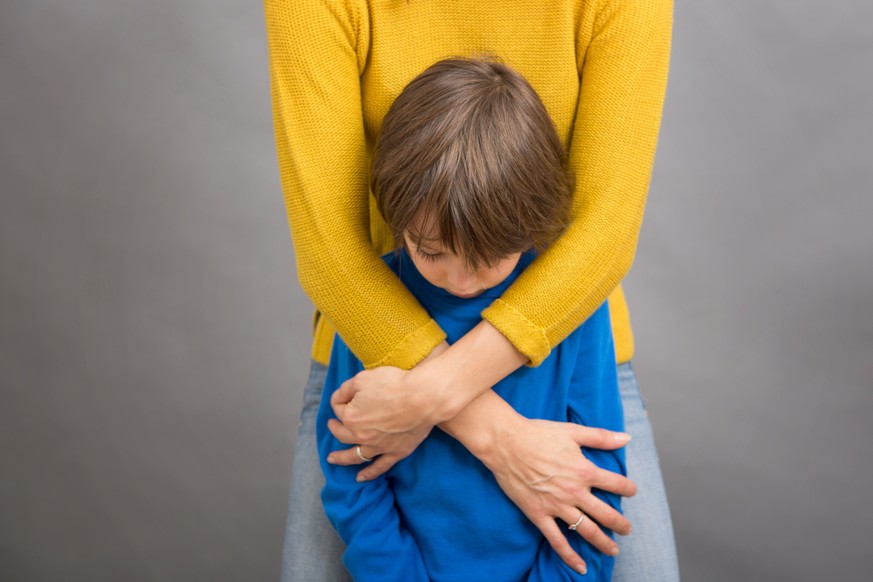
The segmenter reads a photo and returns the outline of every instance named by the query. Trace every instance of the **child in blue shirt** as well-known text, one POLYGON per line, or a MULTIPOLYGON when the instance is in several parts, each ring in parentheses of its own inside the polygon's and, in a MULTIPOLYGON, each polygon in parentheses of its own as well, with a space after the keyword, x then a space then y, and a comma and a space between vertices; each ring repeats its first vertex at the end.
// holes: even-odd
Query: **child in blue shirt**
MULTIPOLYGON (((528 83, 510 68, 492 61, 449 59, 429 67, 405 88, 386 115, 375 154, 372 183, 378 206, 400 247, 382 258, 445 332, 452 344, 480 322, 480 315, 562 231, 569 211, 572 178, 566 170, 562 146, 544 106, 528 83)), ((326 514, 348 547, 342 560, 355 580, 411 582, 610 580, 614 561, 571 531, 567 539, 587 564, 587 574, 576 573, 560 559, 540 532, 502 491, 490 471, 457 441, 441 431, 433 431, 414 452, 372 482, 356 482, 357 468, 327 463, 328 453, 347 448, 327 430, 328 420, 335 417, 330 404, 331 393, 364 368, 338 335, 334 341, 317 422, 319 454, 326 481, 322 496, 326 514)), ((522 367, 494 386, 493 390, 524 417, 569 422, 623 431, 623 419, 608 306, 606 302, 535 367, 522 367)), ((596 466, 625 475, 624 450, 582 449, 596 466)), ((595 489, 591 493, 620 510, 620 496, 595 489)))

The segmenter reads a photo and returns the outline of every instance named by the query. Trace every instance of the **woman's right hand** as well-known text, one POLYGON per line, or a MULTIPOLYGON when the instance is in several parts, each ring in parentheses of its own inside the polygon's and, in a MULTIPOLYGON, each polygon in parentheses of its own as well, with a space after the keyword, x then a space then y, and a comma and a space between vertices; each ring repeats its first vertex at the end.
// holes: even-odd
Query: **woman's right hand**
POLYGON ((556 522, 556 518, 569 525, 577 521, 581 511, 585 516, 575 531, 601 551, 612 556, 618 554, 618 545, 599 528, 597 523, 624 536, 631 532, 631 523, 612 507, 592 494, 591 489, 596 488, 628 497, 636 494, 636 485, 624 476, 597 467, 582 454, 580 446, 609 450, 621 448, 630 440, 630 435, 569 423, 529 419, 517 415, 509 422, 501 421, 499 437, 480 441, 475 453, 494 474, 501 488, 541 532, 558 555, 571 567, 584 572, 584 562, 572 548, 556 522))

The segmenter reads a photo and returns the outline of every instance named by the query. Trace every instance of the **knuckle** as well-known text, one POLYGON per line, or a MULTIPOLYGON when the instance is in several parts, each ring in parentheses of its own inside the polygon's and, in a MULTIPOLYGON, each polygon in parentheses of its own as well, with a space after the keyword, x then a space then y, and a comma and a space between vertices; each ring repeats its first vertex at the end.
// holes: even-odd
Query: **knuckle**
POLYGON ((573 500, 578 499, 583 496, 584 490, 579 484, 575 483, 571 483, 564 487, 564 492, 569 500, 573 500))
POLYGON ((586 463, 577 469, 577 476, 581 482, 585 483, 586 485, 594 481, 596 474, 594 468, 590 464, 586 463))

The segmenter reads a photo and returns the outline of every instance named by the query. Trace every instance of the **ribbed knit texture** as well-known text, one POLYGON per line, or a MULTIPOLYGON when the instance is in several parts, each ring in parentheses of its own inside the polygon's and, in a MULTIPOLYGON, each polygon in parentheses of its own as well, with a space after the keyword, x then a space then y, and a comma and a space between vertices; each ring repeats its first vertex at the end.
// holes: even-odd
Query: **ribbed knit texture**
POLYGON ((525 76, 542 98, 569 153, 569 161, 577 177, 570 227, 483 315, 536 365, 609 296, 617 359, 621 363, 633 356, 633 341, 624 295, 618 286, 633 261, 651 175, 667 79, 672 27, 672 0, 492 0, 265 0, 274 123, 280 173, 301 285, 323 315, 316 324, 312 358, 327 363, 334 327, 367 368, 391 364, 408 370, 446 336, 378 257, 392 246, 391 236, 368 191, 368 168, 379 126, 391 103, 410 80, 435 61, 450 56, 495 55, 525 76))

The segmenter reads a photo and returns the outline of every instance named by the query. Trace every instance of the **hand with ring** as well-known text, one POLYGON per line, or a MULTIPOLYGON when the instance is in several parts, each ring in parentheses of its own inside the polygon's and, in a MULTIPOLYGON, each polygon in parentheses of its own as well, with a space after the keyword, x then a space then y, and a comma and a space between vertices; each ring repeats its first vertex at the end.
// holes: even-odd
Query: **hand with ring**
POLYGON ((608 450, 622 447, 627 443, 628 435, 566 423, 520 418, 517 424, 495 441, 495 448, 486 458, 486 464, 492 471, 502 489, 542 533, 559 556, 571 567, 584 567, 581 559, 573 550, 564 534, 560 533, 556 518, 566 523, 569 530, 575 532, 604 553, 614 556, 618 554, 618 546, 600 527, 605 527, 620 535, 630 534, 631 525, 627 518, 592 493, 594 488, 629 497, 636 493, 636 485, 624 476, 596 467, 580 452, 580 445, 608 450))
POLYGON ((362 452, 362 445, 356 445, 355 450, 355 452, 358 458, 363 462, 370 462, 374 460, 374 458, 369 458, 365 456, 362 452))
POLYGON ((577 528, 585 517, 586 517, 584 513, 580 511, 580 516, 577 521, 573 523, 568 526, 568 529, 572 531, 576 531, 577 528))

